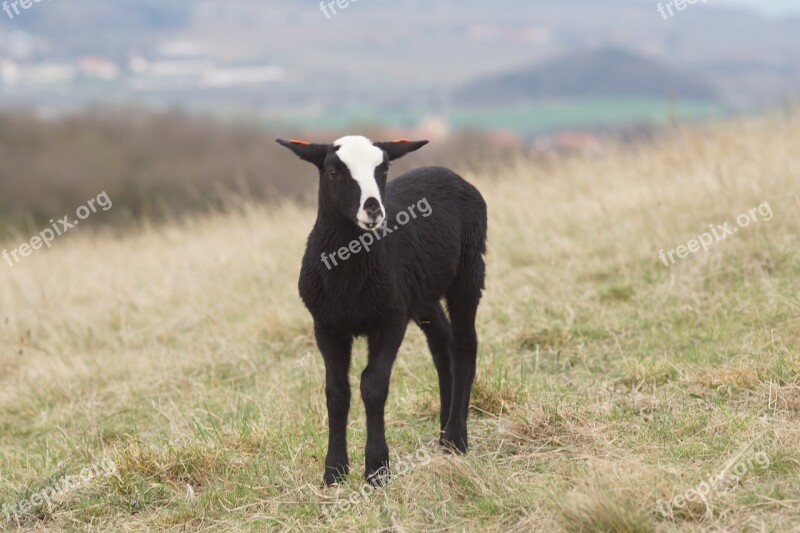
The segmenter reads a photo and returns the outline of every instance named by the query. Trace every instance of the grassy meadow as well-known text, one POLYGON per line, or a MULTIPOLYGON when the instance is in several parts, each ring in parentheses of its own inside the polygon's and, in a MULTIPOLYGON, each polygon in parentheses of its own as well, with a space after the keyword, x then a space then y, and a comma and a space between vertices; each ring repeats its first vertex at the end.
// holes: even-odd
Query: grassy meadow
MULTIPOLYGON (((463 172, 485 194, 490 214, 487 290, 478 315, 479 367, 470 418, 471 453, 463 457, 446 456, 436 448, 438 386, 423 335, 411 326, 394 370, 387 409, 387 436, 392 458, 413 457, 386 489, 363 491, 364 410, 355 386, 348 437, 352 470, 348 483, 325 490, 320 485, 326 442, 324 371, 296 285, 304 242, 315 215, 313 209, 291 205, 260 207, 141 228, 125 234, 93 228, 91 220, 13 267, 0 265, 0 506, 39 501, 10 520, 0 512, 0 529, 91 531, 299 530, 402 531, 788 531, 800 520, 800 119, 768 118, 674 133, 655 145, 615 150, 600 157, 499 161, 495 174, 463 172), (659 259, 659 249, 670 250, 767 202, 774 213, 668 268, 659 259), (687 502, 663 505, 712 477, 739 469, 739 477, 687 502), (73 477, 106 460, 114 467, 80 483, 73 477), (48 502, 36 495, 66 480, 74 481, 48 502)), ((365 363, 365 343, 359 340, 354 350, 353 385, 365 363)), ((23 234, 0 245, 11 249, 32 236, 23 234)), ((314 180, 310 169, 296 179, 314 180)))

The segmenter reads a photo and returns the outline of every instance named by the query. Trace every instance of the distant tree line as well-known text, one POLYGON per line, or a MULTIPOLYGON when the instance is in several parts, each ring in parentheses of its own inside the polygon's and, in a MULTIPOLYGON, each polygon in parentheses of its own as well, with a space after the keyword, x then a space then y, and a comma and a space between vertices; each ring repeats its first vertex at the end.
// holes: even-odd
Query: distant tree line
MULTIPOLYGON (((54 120, 45 120, 26 113, 0 112, 0 234, 21 226, 34 226, 71 212, 99 192, 105 190, 114 201, 114 209, 96 222, 120 225, 145 219, 156 221, 204 211, 225 209, 243 202, 273 202, 281 200, 314 202, 317 182, 311 170, 294 159, 273 141, 277 137, 302 135, 316 141, 330 141, 343 132, 270 132, 254 126, 226 124, 177 112, 156 113, 134 109, 97 109, 54 120)), ((458 167, 482 165, 513 149, 496 146, 478 133, 463 133, 444 143, 435 143, 393 170, 394 175, 406 168, 427 164, 449 165, 458 167)), ((380 129, 358 128, 358 132, 380 139, 380 129)))

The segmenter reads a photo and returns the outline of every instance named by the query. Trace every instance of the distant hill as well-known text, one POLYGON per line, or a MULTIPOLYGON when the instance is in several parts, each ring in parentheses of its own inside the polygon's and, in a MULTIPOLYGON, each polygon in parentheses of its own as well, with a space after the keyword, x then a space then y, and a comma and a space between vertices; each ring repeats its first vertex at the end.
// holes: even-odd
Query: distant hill
POLYGON ((681 72, 652 59, 618 48, 604 48, 582 52, 571 52, 544 63, 497 75, 480 78, 457 89, 453 95, 457 104, 468 105, 516 104, 540 99, 603 98, 666 97, 673 94, 684 99, 701 100, 714 100, 717 96, 709 84, 698 78, 681 72))
MULTIPOLYGON (((255 115, 286 117, 305 113, 328 117, 349 115, 353 110, 374 116, 417 111, 440 115, 454 89, 470 82, 501 82, 514 97, 528 98, 528 87, 548 96, 556 91, 551 87, 575 87, 580 79, 570 78, 577 72, 595 84, 590 93, 602 99, 629 93, 660 101, 672 90, 685 95, 714 93, 705 84, 712 84, 720 100, 736 110, 751 111, 800 97, 800 18, 766 17, 725 2, 700 3, 665 22, 653 2, 629 0, 502 0, 493 3, 485 0, 377 2, 352 2, 328 19, 317 2, 246 0, 55 0, 35 3, 13 20, 0 11, 0 61, 16 55, 43 64, 42 72, 52 72, 53 63, 74 63, 83 56, 101 56, 115 61, 124 74, 133 53, 154 61, 163 45, 177 42, 199 44, 215 62, 224 66, 260 64, 282 66, 288 73, 284 82, 266 84, 244 95, 240 89, 193 87, 130 91, 125 79, 116 84, 85 83, 83 78, 68 86, 41 84, 33 88, 23 83, 1 90, 0 107, 41 106, 50 110, 83 105, 89 102, 109 103, 131 101, 160 108, 174 106, 233 113, 249 118, 255 115), (575 53, 605 44, 631 51, 640 57, 604 58, 601 52, 575 53), (513 84, 491 79, 498 73, 525 75, 525 69, 537 84, 522 80, 514 91, 513 84), (645 71, 632 75, 629 60, 641 63, 645 71), (568 53, 554 65, 544 65, 549 58, 568 53), (325 91, 318 90, 317 79, 325 79, 325 91), (549 71, 548 76, 537 80, 535 73, 549 71), (18 51, 32 46, 32 53, 18 51)), ((485 101, 498 96, 491 84, 486 96, 473 96, 483 85, 468 86, 459 95, 485 101)))

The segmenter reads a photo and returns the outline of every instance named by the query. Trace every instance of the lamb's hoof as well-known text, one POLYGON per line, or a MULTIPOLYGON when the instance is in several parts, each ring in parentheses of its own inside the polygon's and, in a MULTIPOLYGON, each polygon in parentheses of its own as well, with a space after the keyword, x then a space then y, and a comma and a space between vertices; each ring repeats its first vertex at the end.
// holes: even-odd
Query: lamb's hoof
POLYGON ((365 474, 365 479, 367 483, 373 487, 383 487, 387 485, 391 479, 391 473, 387 464, 386 466, 382 466, 376 470, 371 472, 367 471, 365 474))
POLYGON ((439 439, 439 443, 445 452, 457 454, 466 454, 468 449, 468 441, 466 431, 461 435, 455 436, 455 435, 447 433, 439 439))
POLYGON ((345 481, 349 473, 349 465, 345 464, 339 464, 341 465, 330 466, 326 465, 323 477, 323 486, 330 486, 345 481))

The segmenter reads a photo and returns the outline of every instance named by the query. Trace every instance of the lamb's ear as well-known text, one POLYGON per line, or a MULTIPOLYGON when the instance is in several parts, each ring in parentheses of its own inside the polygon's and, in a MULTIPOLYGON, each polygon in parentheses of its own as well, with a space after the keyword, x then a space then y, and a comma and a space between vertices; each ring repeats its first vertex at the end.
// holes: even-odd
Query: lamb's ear
POLYGON ((373 143, 378 147, 387 152, 390 161, 398 159, 409 153, 418 150, 430 142, 426 140, 420 141, 412 141, 405 139, 400 139, 389 142, 379 142, 373 143))
POLYGON ((324 165, 325 159, 330 148, 329 144, 316 144, 305 141, 297 140, 287 140, 277 139, 276 142, 288 148, 292 151, 300 158, 311 163, 320 168, 324 165))

